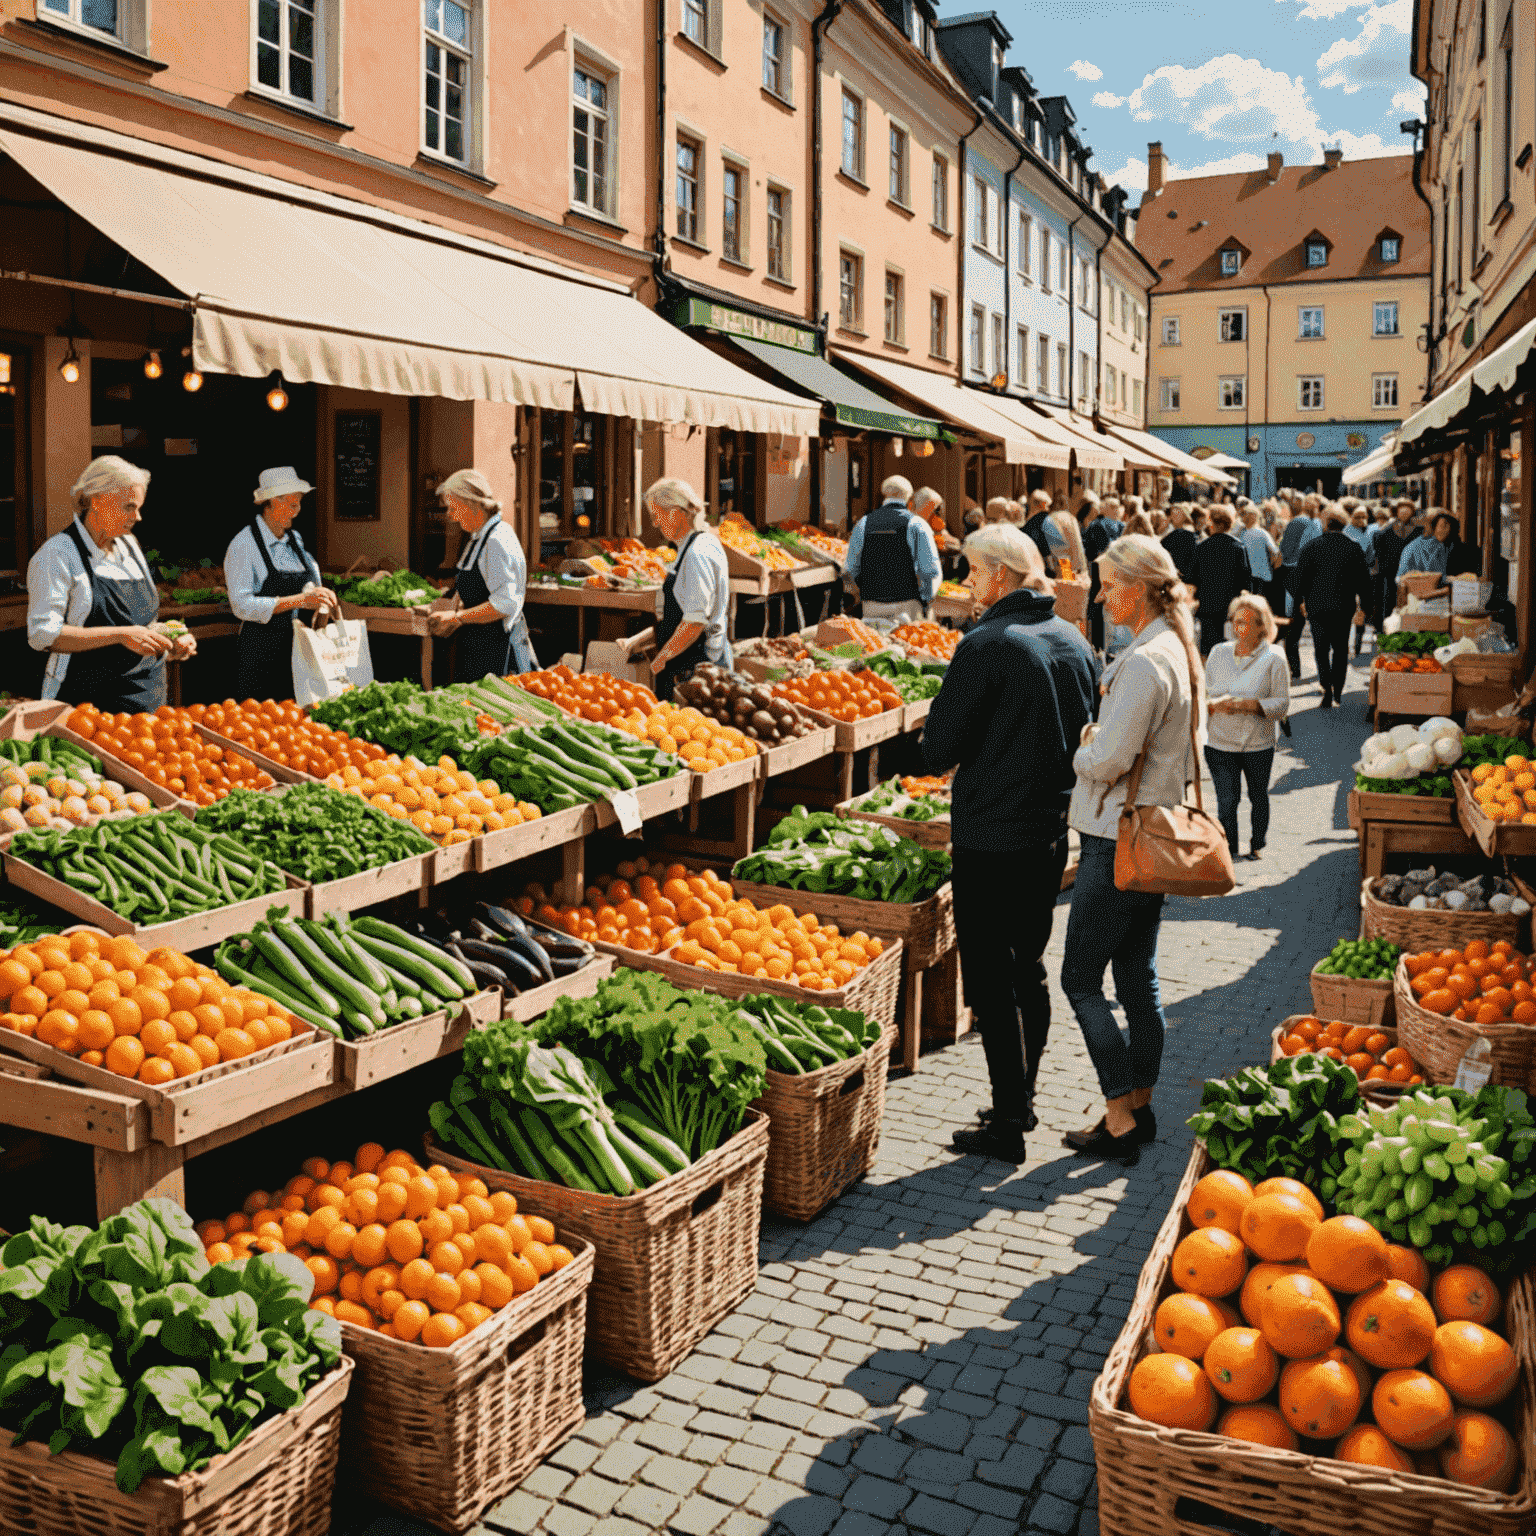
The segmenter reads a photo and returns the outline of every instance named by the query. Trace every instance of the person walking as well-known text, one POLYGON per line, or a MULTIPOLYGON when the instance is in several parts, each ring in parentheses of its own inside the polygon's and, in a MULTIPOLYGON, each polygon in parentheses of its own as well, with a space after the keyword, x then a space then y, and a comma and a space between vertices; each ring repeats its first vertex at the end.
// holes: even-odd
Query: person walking
MULTIPOLYGON (((1373 529, 1366 504, 1357 498, 1350 498, 1348 502, 1339 503, 1348 513, 1349 521, 1344 530, 1345 535, 1358 545, 1364 554, 1369 574, 1373 561, 1373 529)), ((1356 611, 1353 640, 1353 655, 1358 658, 1361 652, 1365 627, 1372 617, 1371 604, 1367 603, 1356 611)), ((1374 596, 1374 581, 1370 586, 1374 596)))
POLYGON ((1295 594, 1298 612, 1305 616, 1310 624, 1324 710, 1341 701, 1348 666, 1350 629, 1357 609, 1370 601, 1370 578, 1367 563, 1359 545, 1344 534, 1348 518, 1338 506, 1330 505, 1324 513, 1325 531, 1303 549, 1297 565, 1295 594))
POLYGON ((1266 843, 1269 820, 1268 786, 1272 770, 1278 724, 1289 714, 1289 670, 1282 650, 1274 644, 1278 630, 1270 604, 1263 595, 1247 594, 1235 598, 1228 614, 1235 638, 1213 648, 1206 661, 1208 723, 1205 756, 1217 795, 1218 813, 1234 861, 1239 857, 1237 812, 1243 781, 1247 783, 1251 812, 1250 860, 1258 860, 1266 843))
POLYGON ((1372 543, 1375 571, 1374 592, 1375 610, 1382 623, 1397 608, 1397 583, 1403 557, 1417 537, 1414 521, 1417 510, 1416 504, 1411 499, 1401 498, 1392 506, 1392 520, 1376 529, 1372 543))
POLYGON ((1247 555, 1252 579, 1250 591, 1267 594, 1281 561, 1278 545, 1263 525, 1260 509, 1249 501, 1241 512, 1242 529, 1237 535, 1247 555))
POLYGON ((1202 657, 1222 639, 1227 613, 1233 598, 1239 593, 1251 589, 1252 581, 1248 556, 1232 532, 1233 510, 1223 505, 1211 507, 1209 514, 1210 536, 1196 548, 1192 571, 1200 622, 1200 650, 1202 657))
POLYGON ((1151 1098, 1159 1073, 1165 1028, 1156 963, 1163 895, 1121 891, 1115 882, 1116 841, 1133 765, 1142 760, 1135 805, 1177 806, 1198 767, 1192 748, 1192 722, 1201 718, 1202 668, 1195 648, 1189 594, 1166 550, 1153 539, 1129 535, 1110 546, 1101 559, 1106 615, 1133 630, 1133 643, 1104 674, 1098 726, 1086 727, 1072 765, 1077 776, 1067 818, 1082 839, 1060 980, 1084 1036, 1106 1101, 1105 1114, 1091 1130, 1067 1133, 1063 1144, 1082 1155, 1134 1164, 1141 1146, 1157 1136, 1151 1098), (1125 1012, 1129 1041, 1120 1032, 1103 991, 1104 972, 1112 966, 1117 998, 1125 1012))
POLYGON ((1168 516, 1172 527, 1161 539, 1162 545, 1169 554, 1180 574, 1180 578, 1187 584, 1193 580, 1193 558, 1199 542, 1190 524, 1189 508, 1184 503, 1175 503, 1169 510, 1168 516))
POLYGON ((881 484, 882 505, 857 522, 851 532, 844 568, 846 576, 857 585, 865 619, 883 617, 906 623, 924 620, 942 579, 942 570, 932 531, 924 520, 910 510, 915 493, 909 480, 901 476, 891 476, 881 484))
POLYGON ((1048 492, 1038 489, 1029 493, 1027 500, 1028 515, 1021 530, 1035 542, 1043 557, 1049 558, 1053 552, 1049 545, 1045 524, 1052 514, 1052 499, 1048 492))
POLYGON ((1296 595, 1296 569, 1301 551, 1322 532, 1308 513, 1309 498, 1299 502, 1291 500, 1291 515, 1278 541, 1282 563, 1281 567, 1287 599, 1287 619, 1284 646, 1292 682, 1300 681, 1301 676, 1300 654, 1299 650, 1303 620, 1296 595))
POLYGON ((1025 1159, 1024 1135, 1034 1127, 1033 1096, 1050 1023, 1050 1002, 1043 956, 1067 855, 1066 814, 1074 780, 1072 757, 1082 730, 1093 717, 1098 669, 1091 650, 1077 628, 1053 615, 1054 596, 1036 545, 1013 526, 993 524, 965 540, 972 589, 984 611, 957 647, 926 722, 922 742, 925 764, 932 773, 955 767, 951 818, 955 922, 966 998, 976 1015, 987 1063, 993 1101, 978 1127, 955 1132, 955 1147, 1017 1164, 1025 1159))

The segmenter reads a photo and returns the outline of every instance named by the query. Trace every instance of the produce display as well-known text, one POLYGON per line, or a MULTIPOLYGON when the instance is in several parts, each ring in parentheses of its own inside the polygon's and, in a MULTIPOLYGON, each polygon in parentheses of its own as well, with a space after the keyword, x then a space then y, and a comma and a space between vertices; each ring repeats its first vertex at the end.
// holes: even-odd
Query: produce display
POLYGON ((734 877, 756 883, 900 904, 920 902, 935 894, 950 878, 951 858, 947 853, 922 846, 879 824, 855 821, 798 806, 775 826, 764 848, 738 861, 733 870, 734 877))
POLYGON ((937 696, 943 684, 943 668, 936 668, 936 663, 920 664, 886 651, 870 657, 866 665, 868 670, 892 683, 904 701, 911 702, 937 696))
POLYGON ((816 644, 842 656, 872 655, 887 648, 888 642, 886 636, 863 621, 846 615, 824 620, 818 625, 815 636, 816 644))
POLYGON ((1487 912, 1520 916, 1530 911, 1530 905, 1519 896, 1515 886, 1504 877, 1484 874, 1462 880, 1451 872, 1437 873, 1433 866, 1403 874, 1379 877, 1371 886, 1372 895, 1384 904, 1416 910, 1443 910, 1463 912, 1487 912))
POLYGON ((1536 825, 1536 773, 1529 759, 1519 753, 1510 755, 1502 764, 1481 763, 1472 768, 1473 798, 1490 820, 1536 825))
POLYGON ((553 702, 567 713, 586 720, 616 725, 625 718, 644 720, 656 709, 657 697, 648 687, 605 673, 577 673, 564 664, 520 675, 516 680, 517 686, 538 697, 553 702))
POLYGON ((649 740, 639 741, 584 721, 562 718, 537 726, 521 727, 487 739, 464 766, 499 785, 506 792, 547 812, 610 798, 615 794, 669 778, 683 770, 680 758, 665 752, 649 740))
POLYGON ((481 902, 472 908, 439 909, 412 923, 411 931, 446 951, 471 973, 479 987, 500 987, 505 996, 515 996, 576 973, 596 958, 594 948, 583 940, 498 906, 481 902))
POLYGON ((333 589, 342 602, 361 607, 387 607, 408 608, 429 604, 441 595, 441 589, 432 579, 404 570, 392 572, 381 571, 367 577, 335 579, 333 589))
POLYGON ((0 763, 27 770, 26 778, 44 779, 58 776, 103 775, 103 766, 100 759, 66 739, 40 735, 30 740, 10 739, 0 740, 0 763))
POLYGON ((276 1414, 296 1407, 341 1358, 341 1336, 335 1320, 308 1309, 315 1282, 296 1260, 260 1254, 217 1270, 210 1265, 188 1215, 168 1199, 142 1200, 93 1228, 60 1227, 37 1215, 0 1250, 0 1306, 6 1347, 0 1379, 0 1416, 20 1440, 43 1440, 54 1455, 67 1449, 116 1461, 116 1486, 130 1494, 148 1477, 171 1477, 203 1469, 276 1414))
POLYGON ((468 841, 484 832, 498 831, 540 818, 539 808, 502 791, 492 780, 477 780, 466 771, 457 769, 453 759, 445 756, 436 766, 393 754, 370 762, 364 771, 352 766, 324 780, 328 787, 360 798, 389 817, 405 820, 435 843, 445 847, 468 841))
POLYGON ((70 926, 72 920, 63 913, 52 915, 23 900, 0 900, 0 947, 7 947, 31 942, 43 936, 57 934, 62 926, 70 926))
POLYGON ((246 986, 232 986, 214 970, 164 946, 146 952, 130 938, 82 930, 14 947, 0 963, 0 1026, 32 1037, 88 1064, 156 1087, 224 1062, 237 1060, 292 1037, 295 1015, 246 986))
POLYGON ((431 851, 433 839, 406 820, 386 813, 363 799, 323 784, 305 783, 270 794, 237 789, 199 817, 199 825, 225 835, 301 879, 317 885, 431 851))
POLYGON ((903 696, 891 681, 870 670, 858 671, 815 672, 810 677, 786 679, 772 686, 774 698, 814 709, 836 720, 849 723, 864 718, 872 718, 901 707, 904 702, 903 696))
POLYGON ((770 993, 740 999, 737 1010, 749 1019, 763 1046, 769 1069, 789 1075, 802 1075, 860 1054, 878 1042, 881 1031, 879 1023, 860 1012, 848 1010, 829 1010, 817 1004, 799 1003, 770 993))
POLYGON ((71 731, 90 742, 100 752, 135 769, 154 784, 200 806, 210 805, 236 787, 257 789, 270 788, 276 780, 245 757, 205 740, 195 728, 199 706, 181 709, 163 706, 153 715, 104 714, 89 702, 74 709, 64 722, 71 731))
POLYGON ((321 778, 350 767, 362 769, 383 755, 383 749, 314 720, 293 701, 225 701, 221 704, 189 706, 186 711, 187 717, 241 746, 295 772, 321 778))
POLYGON ((1314 974, 1361 979, 1390 980, 1402 951, 1398 946, 1382 939, 1340 939, 1328 956, 1314 967, 1314 974))
POLYGON ((793 555, 780 544, 762 536, 737 513, 729 513, 721 519, 717 530, 722 543, 726 546, 763 563, 769 570, 780 572, 803 568, 805 562, 793 555))
POLYGON ((1356 765, 1355 788, 1372 792, 1404 793, 1446 797, 1454 793, 1448 772, 1463 756, 1463 732, 1453 721, 1436 716, 1416 726, 1400 725, 1389 732, 1371 735, 1362 745, 1360 761, 1356 765))
POLYGON ((1352 1070, 1360 1080, 1415 1086, 1425 1081, 1421 1068, 1406 1049, 1393 1045, 1391 1035, 1375 1027, 1349 1024, 1342 1021, 1325 1022, 1311 1015, 1296 1020, 1279 1044, 1283 1054, 1288 1057, 1317 1054, 1342 1062, 1352 1070))
POLYGON ((807 546, 841 565, 846 563, 848 548, 848 540, 829 533, 824 530, 799 521, 787 521, 777 525, 769 534, 780 536, 789 541, 807 546))
POLYGON ((951 813, 950 786, 946 778, 920 779, 895 776, 853 803, 853 809, 919 822, 925 822, 948 817, 951 813))
POLYGON ((157 812, 68 831, 32 830, 14 835, 9 853, 140 926, 149 926, 288 889, 281 868, 232 839, 173 812, 157 812))
POLYGON ((377 758, 390 752, 431 762, 445 755, 463 757, 481 734, 477 709, 463 700, 453 688, 424 692, 417 683, 405 680, 392 683, 375 682, 314 705, 309 713, 314 720, 378 747, 377 758))
POLYGON ((629 537, 619 540, 604 538, 596 541, 607 556, 612 558, 612 575, 618 583, 640 586, 658 586, 664 583, 676 558, 676 550, 671 546, 648 547, 637 538, 629 537))
POLYGON ((1511 1023, 1536 1024, 1536 988, 1531 984, 1532 961, 1516 953, 1507 941, 1470 940, 1462 949, 1451 948, 1405 956, 1403 962, 1415 1000, 1425 1011, 1481 1025, 1511 1023))
POLYGON ((946 628, 930 621, 900 625, 892 631, 892 638, 903 645, 931 656, 949 659, 962 637, 959 631, 946 628))
POLYGON ((1432 656, 1421 655, 1415 656, 1404 653, 1378 655, 1373 662, 1373 670, 1391 673, 1408 673, 1420 675, 1440 674, 1445 670, 1439 661, 1432 656))
POLYGON ((220 944, 214 960, 220 975, 228 981, 275 1002, 319 1030, 339 1038, 359 1039, 403 1020, 417 1018, 476 993, 479 986, 469 967, 432 941, 370 916, 347 918, 332 911, 321 921, 275 915, 220 944))
POLYGON ((1379 634, 1376 639, 1376 649, 1379 655, 1398 657, 1405 656, 1412 658, 1430 656, 1442 642, 1442 636, 1436 633, 1404 630, 1394 633, 1379 634))
POLYGON ((147 813, 155 809, 147 794, 127 790, 120 784, 75 760, 64 765, 34 761, 0 768, 0 835, 38 827, 68 830, 77 826, 93 826, 107 818, 119 819, 147 813))
POLYGON ((239 1268, 246 1253, 268 1253, 306 1272, 312 1283, 309 1315, 374 1330, 388 1337, 433 1348, 448 1348, 575 1258, 546 1218, 520 1211, 511 1193, 493 1192, 478 1178, 457 1178, 441 1164, 424 1168, 406 1152, 366 1142, 349 1162, 310 1158, 280 1190, 255 1190, 223 1220, 200 1220, 195 1230, 209 1265, 239 1268))
POLYGON ((708 662, 701 665, 674 687, 674 699, 680 707, 696 709, 699 713, 741 731, 745 736, 770 748, 801 737, 818 727, 780 694, 781 685, 771 689, 708 662))

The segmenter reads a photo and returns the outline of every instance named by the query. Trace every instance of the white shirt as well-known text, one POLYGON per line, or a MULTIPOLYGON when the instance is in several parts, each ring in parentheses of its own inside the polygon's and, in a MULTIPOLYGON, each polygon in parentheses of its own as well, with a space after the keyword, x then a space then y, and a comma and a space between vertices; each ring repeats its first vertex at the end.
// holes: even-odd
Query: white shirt
MULTIPOLYGON (((224 571, 230 606, 236 618, 243 623, 265 624, 271 621, 278 598, 256 596, 266 579, 267 570, 249 524, 232 539, 224 557, 224 571)), ((287 537, 279 539, 273 534, 264 517, 258 515, 256 521, 264 547, 275 571, 305 576, 317 585, 323 585, 318 567, 303 549, 302 540, 295 530, 289 535, 301 553, 296 556, 287 537)))
POLYGON ((477 566, 489 590, 488 601, 503 618, 503 627, 509 634, 523 614, 527 582, 525 556, 515 532, 498 513, 493 515, 470 541, 456 569, 466 570, 477 566))
MULTIPOLYGON (((28 644, 36 651, 48 651, 65 625, 78 627, 86 624, 92 607, 92 585, 68 530, 50 537, 29 561, 27 576, 29 600, 27 622, 28 644)), ((78 516, 74 521, 91 559, 91 566, 97 580, 141 582, 150 572, 139 544, 130 532, 117 538, 110 554, 102 553, 78 516)), ((57 699, 69 662, 69 655, 61 652, 50 655, 41 692, 44 699, 57 699)))
POLYGON ((1264 751, 1276 747, 1277 722, 1289 714, 1289 668, 1283 650, 1266 641, 1247 656, 1238 657, 1233 641, 1215 645, 1206 661, 1206 686, 1208 699, 1226 696, 1235 699, 1260 701, 1264 715, 1210 711, 1207 723, 1208 746, 1223 751, 1239 753, 1264 751))
MULTIPOLYGON (((701 624, 704 629, 703 641, 706 655, 711 662, 728 667, 732 666, 732 654, 727 635, 730 596, 728 563, 723 545, 711 527, 689 534, 681 545, 673 569, 676 577, 673 589, 674 598, 682 610, 681 622, 701 624)), ((658 593, 656 611, 658 619, 664 612, 664 598, 658 593)))

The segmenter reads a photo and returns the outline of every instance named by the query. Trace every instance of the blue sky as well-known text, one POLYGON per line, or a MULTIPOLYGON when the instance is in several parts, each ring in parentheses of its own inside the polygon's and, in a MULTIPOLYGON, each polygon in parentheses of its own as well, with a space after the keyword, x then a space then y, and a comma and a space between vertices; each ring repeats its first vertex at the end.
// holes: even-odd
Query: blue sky
POLYGON ((1147 142, 1160 139, 1177 177, 1257 168, 1273 148, 1282 151, 1288 164, 1317 163, 1324 147, 1342 147, 1349 160, 1406 152, 1412 143, 1397 124, 1422 113, 1423 89, 1408 73, 1412 0, 1234 0, 1224 7, 1179 0, 1123 0, 1112 5, 1085 0, 998 0, 991 6, 944 0, 940 17, 993 7, 1014 38, 1008 60, 1028 69, 1042 95, 1067 94, 1085 141, 1096 151, 1092 166, 1109 180, 1138 191, 1145 188, 1147 142))

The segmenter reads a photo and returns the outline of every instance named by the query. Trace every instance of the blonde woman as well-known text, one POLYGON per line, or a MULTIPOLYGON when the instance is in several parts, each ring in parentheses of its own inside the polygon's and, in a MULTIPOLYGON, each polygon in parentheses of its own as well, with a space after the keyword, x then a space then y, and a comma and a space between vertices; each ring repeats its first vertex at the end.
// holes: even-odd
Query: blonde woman
MULTIPOLYGON (((729 639, 729 572, 724 548, 715 530, 707 523, 704 503, 688 482, 668 477, 652 484, 643 495, 643 506, 663 536, 677 547, 677 556, 659 594, 654 634, 658 649, 651 665, 657 697, 670 700, 674 686, 705 661, 730 668, 733 659, 729 639)), ((629 642, 631 646, 652 632, 648 631, 629 642)))
POLYGON ((1086 728, 1072 763, 1077 776, 1068 819, 1081 838, 1080 866, 1072 896, 1061 979, 1088 1046, 1106 1102, 1105 1116, 1089 1131, 1068 1133, 1063 1143, 1082 1155, 1134 1164, 1142 1144, 1155 1138, 1157 1125, 1149 1102, 1159 1074, 1165 1024, 1160 1002, 1156 955, 1163 896, 1119 891, 1114 876, 1116 840, 1133 764, 1146 753, 1135 804, 1177 806, 1198 767, 1191 748, 1191 720, 1200 718, 1202 670, 1194 642, 1189 595, 1168 552, 1152 538, 1131 534, 1113 542, 1098 560, 1106 621, 1129 628, 1132 642, 1104 674, 1098 725, 1086 728), (1103 991, 1105 970, 1111 966, 1130 1041, 1123 1038, 1103 991))

